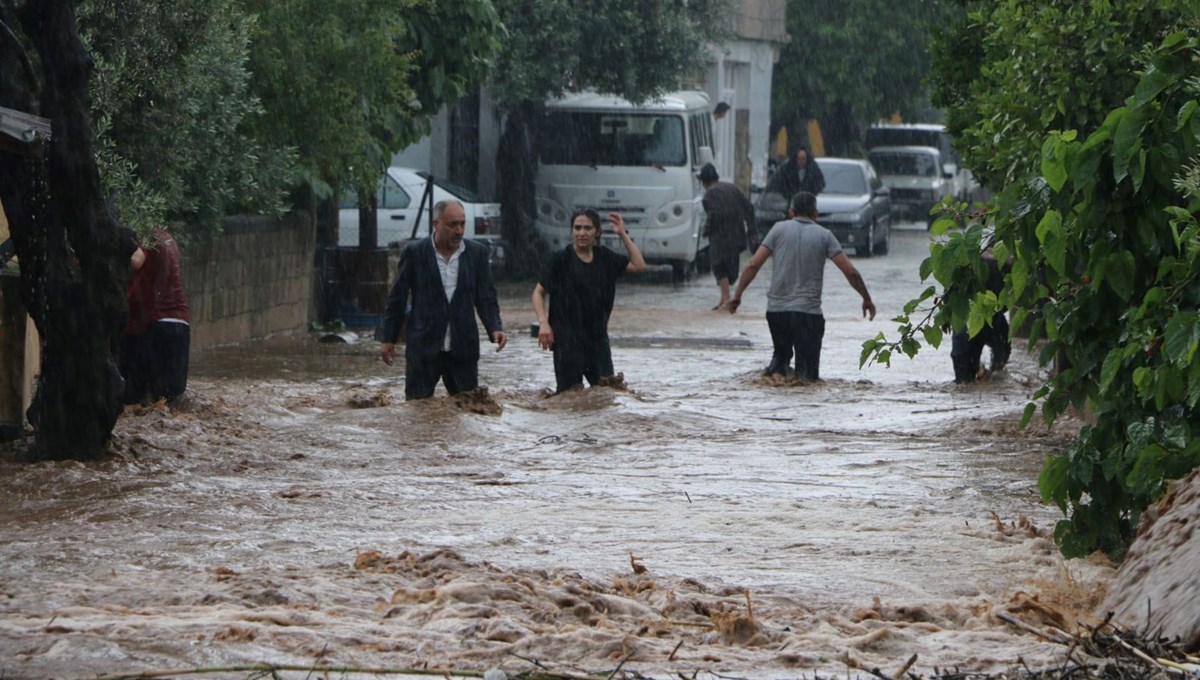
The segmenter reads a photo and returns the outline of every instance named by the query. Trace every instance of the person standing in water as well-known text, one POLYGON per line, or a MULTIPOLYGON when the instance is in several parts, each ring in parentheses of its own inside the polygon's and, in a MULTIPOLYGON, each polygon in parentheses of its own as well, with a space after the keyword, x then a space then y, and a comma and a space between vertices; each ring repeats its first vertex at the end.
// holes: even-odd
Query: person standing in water
POLYGON ((601 227, 599 214, 591 209, 577 211, 571 216, 572 244, 552 256, 533 291, 532 301, 539 325, 539 347, 553 351, 557 393, 583 384, 584 377, 592 387, 614 373, 607 327, 614 303, 616 280, 626 272, 641 272, 647 267, 643 256, 626 229, 622 216, 616 212, 609 213, 608 220, 614 233, 620 238, 628 255, 621 254, 600 244, 601 227), (549 313, 545 301, 549 295, 549 313))
POLYGON ((498 353, 506 346, 497 295, 490 271, 487 247, 464 238, 466 221, 464 207, 458 200, 436 202, 432 209, 433 232, 429 237, 410 242, 402 249, 397 275, 390 292, 382 325, 381 360, 389 366, 394 363, 397 343, 403 327, 407 326, 407 342, 405 352, 405 400, 432 398, 438 381, 442 381, 450 395, 478 389, 478 364, 480 357, 479 329, 475 319, 477 313, 498 353))

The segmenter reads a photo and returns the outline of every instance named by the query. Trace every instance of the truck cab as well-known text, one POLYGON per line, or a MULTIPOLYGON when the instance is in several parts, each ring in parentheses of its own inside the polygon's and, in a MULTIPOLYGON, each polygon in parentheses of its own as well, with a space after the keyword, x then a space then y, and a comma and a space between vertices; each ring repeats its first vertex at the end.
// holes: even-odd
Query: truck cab
MULTIPOLYGON (((554 250, 571 244, 569 217, 573 211, 590 208, 603 215, 616 210, 624 216, 629 233, 650 264, 669 264, 678 278, 684 277, 707 247, 707 241, 702 235, 705 216, 701 203, 703 188, 695 176, 702 164, 713 161, 713 140, 710 99, 704 92, 682 91, 637 105, 617 97, 592 93, 575 94, 548 102, 537 128, 539 153, 536 186, 536 229, 554 250)), ((613 234, 604 234, 603 244, 620 249, 613 234)))

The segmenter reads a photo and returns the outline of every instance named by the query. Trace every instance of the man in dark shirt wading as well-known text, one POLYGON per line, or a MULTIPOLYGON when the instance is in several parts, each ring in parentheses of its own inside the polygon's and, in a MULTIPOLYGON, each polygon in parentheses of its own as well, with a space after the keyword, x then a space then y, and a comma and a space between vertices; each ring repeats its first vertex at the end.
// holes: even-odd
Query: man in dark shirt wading
POLYGON ((730 285, 737 282, 741 253, 746 250, 755 226, 754 207, 745 195, 732 183, 719 181, 719 176, 715 167, 710 163, 702 168, 698 177, 706 191, 702 201, 707 217, 705 233, 709 240, 709 249, 712 271, 720 290, 720 299, 714 310, 725 309, 730 298, 730 285))

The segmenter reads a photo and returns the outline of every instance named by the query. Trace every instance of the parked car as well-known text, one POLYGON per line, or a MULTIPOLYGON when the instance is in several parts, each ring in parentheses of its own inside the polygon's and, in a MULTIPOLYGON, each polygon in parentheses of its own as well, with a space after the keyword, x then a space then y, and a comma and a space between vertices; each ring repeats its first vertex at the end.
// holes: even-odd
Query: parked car
MULTIPOLYGON (((390 167, 381 181, 377 196, 378 245, 383 246, 426 236, 431 232, 431 203, 425 206, 425 211, 418 214, 429 175, 424 172, 409 168, 390 167)), ((500 240, 500 204, 485 201, 474 192, 440 178, 434 178, 432 201, 457 200, 463 204, 466 216, 465 237, 491 245, 493 263, 503 259, 503 250, 500 240)), ((338 246, 359 246, 359 214, 356 194, 350 193, 339 203, 338 246)))
POLYGON ((916 146, 881 146, 871 149, 869 155, 871 162, 877 169, 884 184, 890 188, 894 214, 898 217, 905 217, 931 224, 936 217, 930 214, 937 204, 949 197, 959 198, 967 191, 958 185, 958 179, 951 169, 943 164, 940 151, 934 147, 916 146))
MULTIPOLYGON (((890 245, 890 223, 891 206, 890 193, 868 161, 858 159, 836 158, 816 158, 817 162, 826 180, 825 190, 817 196, 818 222, 836 236, 844 248, 854 248, 858 256, 886 255, 890 245)), ((756 202, 756 221, 760 238, 777 222, 787 219, 787 208, 790 197, 786 197, 779 191, 777 182, 772 181, 756 202)))

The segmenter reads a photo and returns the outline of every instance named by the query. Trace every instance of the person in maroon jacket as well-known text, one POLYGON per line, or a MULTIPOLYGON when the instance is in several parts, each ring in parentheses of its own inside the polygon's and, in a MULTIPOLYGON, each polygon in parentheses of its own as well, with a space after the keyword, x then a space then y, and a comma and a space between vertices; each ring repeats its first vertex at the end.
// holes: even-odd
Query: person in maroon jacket
POLYGON ((177 242, 166 231, 154 230, 146 235, 131 257, 133 273, 127 292, 130 314, 122 347, 121 372, 126 381, 125 403, 140 403, 164 398, 173 403, 186 391, 190 345, 190 312, 185 298, 180 272, 180 257, 177 242))

